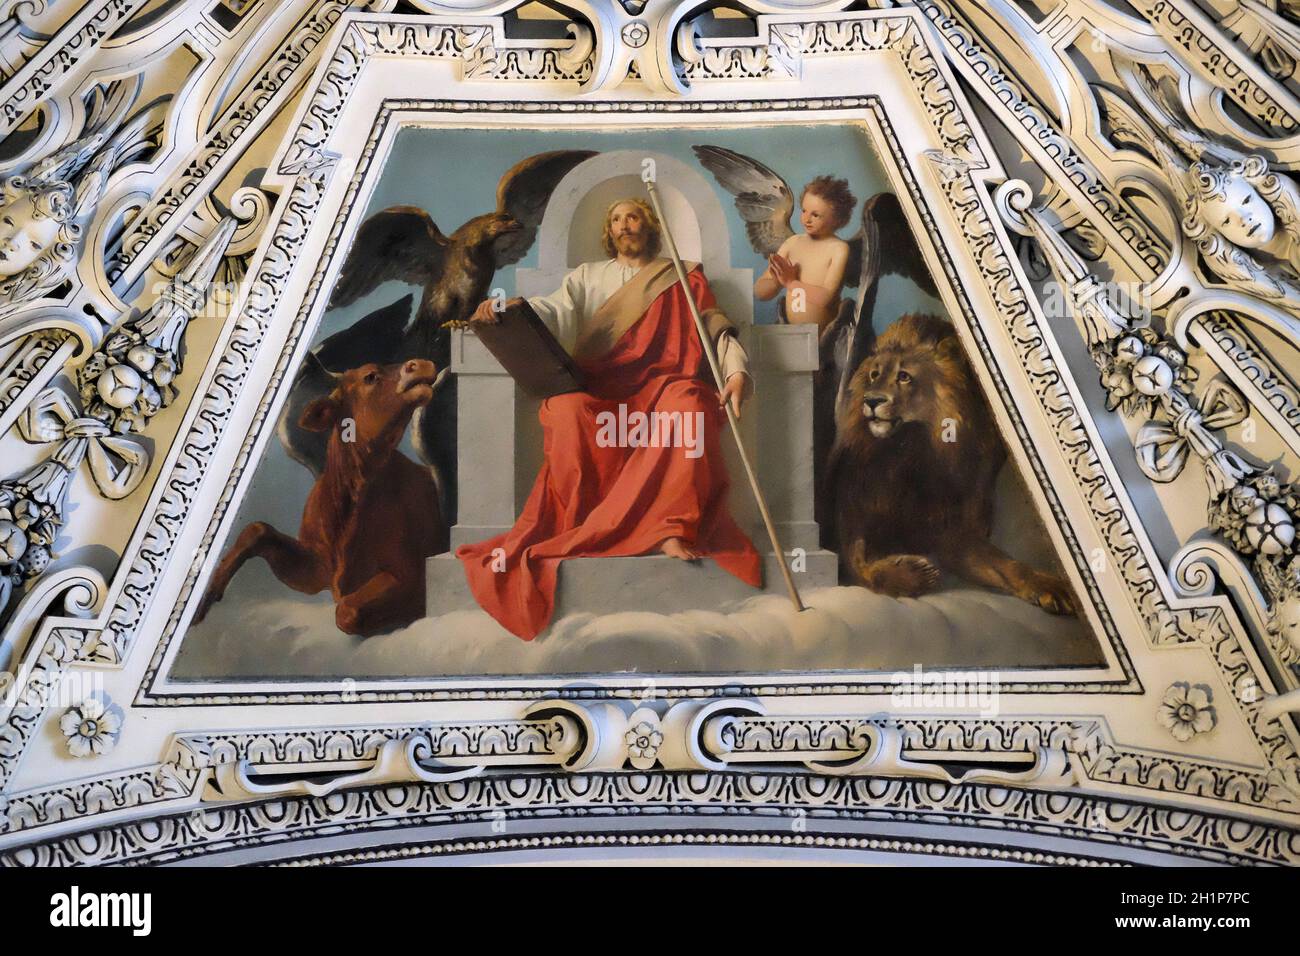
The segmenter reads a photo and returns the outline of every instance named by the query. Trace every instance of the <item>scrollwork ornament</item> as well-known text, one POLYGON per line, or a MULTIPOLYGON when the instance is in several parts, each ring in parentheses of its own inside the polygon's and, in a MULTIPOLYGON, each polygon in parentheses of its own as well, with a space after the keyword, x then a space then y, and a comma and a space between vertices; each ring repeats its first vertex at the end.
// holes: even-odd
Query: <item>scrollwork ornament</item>
POLYGON ((384 741, 372 765, 359 773, 338 777, 323 783, 300 779, 268 783, 257 780, 250 763, 246 760, 218 763, 214 769, 221 800, 241 800, 302 794, 325 796, 342 790, 381 783, 393 783, 415 781, 426 783, 443 783, 468 779, 479 775, 483 768, 477 765, 449 766, 433 758, 428 734, 414 734, 403 738, 384 741))
MULTIPOLYGON (((605 0, 576 0, 571 5, 585 17, 592 29, 592 72, 582 85, 583 93, 615 87, 633 74, 655 92, 682 95, 688 92, 692 67, 721 55, 717 50, 700 48, 696 22, 702 14, 693 15, 690 7, 675 0, 640 0, 636 3, 610 3, 605 0)), ((803 48, 803 29, 793 24, 771 23, 759 29, 767 37, 756 46, 728 46, 725 56, 737 56, 746 63, 741 75, 762 75, 769 69, 782 76, 797 76, 803 48)), ((810 3, 796 0, 748 0, 743 9, 753 14, 810 13, 839 10, 849 5, 848 0, 814 0, 810 3)))
POLYGON ((190 321, 198 314, 206 300, 210 284, 237 223, 227 217, 142 316, 131 316, 114 328, 77 373, 78 399, 53 386, 41 392, 19 419, 19 434, 29 443, 58 443, 53 453, 37 465, 0 483, 0 614, 24 581, 40 576, 49 566, 64 518, 72 476, 85 460, 98 491, 111 501, 125 498, 139 486, 151 462, 147 448, 133 436, 178 395, 172 382, 182 367, 184 333, 190 321))
MULTIPOLYGON (((81 619, 92 617, 101 607, 108 587, 102 575, 95 569, 85 566, 72 566, 51 571, 41 576, 26 592, 10 613, 0 637, 0 672, 9 672, 13 665, 15 654, 34 628, 50 613, 81 619)), ((13 582, 7 576, 3 582, 9 585, 12 592, 13 582)))
MULTIPOLYGON (((1213 393, 1217 383, 1199 387, 1181 349, 1153 330, 1121 314, 1108 303, 1095 281, 1091 287, 1081 281, 1071 285, 1075 303, 1084 315, 1090 344, 1104 345, 1108 371, 1116 376, 1119 407, 1124 407, 1125 414, 1146 416, 1138 451, 1140 462, 1144 448, 1150 448, 1151 456, 1143 471, 1166 473, 1169 481, 1182 473, 1194 454, 1205 461, 1207 470, 1226 477, 1221 483, 1226 487, 1234 487, 1255 474, 1254 469, 1227 452, 1214 434, 1236 422, 1241 405, 1234 391, 1228 390, 1216 397, 1213 393)), ((84 440, 86 460, 91 462, 92 478, 94 457, 113 447, 104 440, 130 438, 142 430, 156 413, 175 397, 174 384, 183 356, 184 325, 165 314, 160 313, 144 323, 125 324, 112 330, 84 366, 74 370, 75 394, 64 395, 60 409, 68 414, 60 415, 55 411, 52 397, 43 403, 49 440, 61 444, 74 438, 84 440), (84 434, 70 434, 69 428, 82 419, 94 420, 99 426, 83 424, 84 434)), ((680 732, 690 707, 681 706, 679 710, 652 707, 640 717, 624 708, 617 717, 609 713, 591 720, 590 726, 600 726, 601 738, 614 746, 611 752, 582 766, 602 772, 589 775, 603 785, 608 778, 661 777, 664 768, 683 767, 691 771, 705 765, 702 757, 692 754, 690 762, 672 754, 694 748, 701 751, 705 759, 718 762, 732 771, 728 779, 742 782, 768 775, 752 772, 752 768, 774 761, 772 755, 757 750, 729 752, 716 738, 735 738, 744 727, 743 720, 731 712, 702 720, 697 728, 692 722, 689 733, 680 732), (629 766, 638 773, 616 773, 614 769, 626 771, 629 766), (646 769, 656 769, 656 774, 643 774, 646 769)), ((826 778, 838 777, 832 766, 837 762, 862 759, 863 765, 888 766, 892 773, 879 775, 875 780, 864 778, 864 783, 882 780, 892 785, 891 778, 913 775, 920 779, 934 777, 924 785, 937 792, 948 783, 935 768, 905 763, 911 749, 923 749, 908 736, 916 731, 909 727, 896 728, 886 727, 873 735, 861 727, 844 735, 845 743, 834 748, 819 742, 816 753, 795 752, 806 745, 801 741, 815 738, 824 728, 816 727, 806 734, 803 727, 773 730, 755 723, 750 736, 755 737, 770 730, 773 736, 791 740, 789 755, 782 759, 796 766, 817 764, 819 753, 827 769, 826 778), (848 752, 830 752, 838 748, 848 752)), ((787 23, 769 24, 771 31, 759 30, 759 42, 752 62, 762 64, 763 76, 776 77, 797 75, 802 57, 807 56, 806 64, 813 75, 819 75, 821 64, 811 58, 827 51, 835 52, 832 41, 833 28, 846 36, 852 16, 821 21, 818 33, 809 27, 787 23), (818 50, 804 51, 804 40, 809 37, 822 44, 818 50)), ((1042 781, 1046 780, 1063 789, 1087 783, 1083 766, 1058 746, 1047 747, 1025 746, 1018 736, 1013 750, 1018 754, 1035 754, 1035 772, 1043 776, 1024 780, 1005 773, 996 779, 999 792, 1010 788, 1017 795, 1047 788, 1042 781)), ((366 761, 375 760, 376 771, 364 781, 344 779, 346 787, 362 794, 368 784, 383 779, 406 781, 423 779, 410 767, 428 767, 420 736, 405 740, 403 746, 411 748, 399 753, 400 747, 393 746, 381 756, 373 754, 357 759, 356 768, 366 768, 366 761), (391 755, 395 761, 391 766, 402 770, 401 774, 391 777, 377 769, 386 764, 391 755)), ((257 344, 272 313, 264 311, 249 311, 250 318, 233 332, 232 364, 239 370, 239 360, 251 362, 248 356, 258 354, 258 363, 269 361, 257 352, 257 344)), ((951 204, 953 197, 969 198, 987 181, 976 178, 968 193, 958 191, 971 176, 971 165, 945 150, 943 156, 953 156, 951 164, 938 166, 939 186, 937 190, 927 179, 927 189, 933 189, 934 198, 939 199, 939 190, 946 190, 951 204)), ((171 237, 158 229, 170 213, 148 210, 123 226, 140 234, 158 236, 149 256, 141 256, 137 273, 117 284, 118 289, 132 287, 139 274, 157 254, 158 247, 170 241, 171 237)), ((1174 617, 1163 605, 1159 587, 1152 587, 1142 599, 1144 619, 1151 623, 1151 634, 1162 626, 1161 639, 1168 643, 1201 633, 1178 629, 1169 621, 1174 617), (1166 615, 1157 619, 1153 607, 1166 615)), ((209 159, 221 154, 214 149, 202 154, 203 162, 186 160, 185 188, 176 187, 177 201, 168 205, 160 202, 159 209, 187 209, 181 200, 209 188, 193 170, 206 174, 211 170, 213 179, 226 168, 209 159)), ((166 762, 157 771, 168 796, 200 799, 201 783, 196 789, 188 766, 166 762)), ((161 578, 158 562, 167 557, 174 541, 159 534, 150 538, 142 552, 147 555, 131 573, 148 581, 161 578)), ((1266 506, 1261 519, 1252 526, 1260 548, 1273 547, 1268 542, 1285 538, 1284 521, 1266 506)), ((1024 298, 1012 298, 1012 293, 1020 294, 1014 282, 1015 269, 998 256, 999 251, 995 242, 980 269, 1002 270, 1013 279, 998 290, 1012 306, 1024 307, 1024 298)), ((293 175, 309 170, 323 168, 329 157, 317 148, 304 148, 304 155, 285 161, 283 172, 293 175), (293 166, 294 161, 302 161, 300 169, 293 166)), ((239 780, 249 795, 250 803, 269 798, 267 788, 289 785, 268 776, 258 776, 254 769, 239 780)), ((124 643, 133 633, 141 618, 139 607, 157 607, 151 593, 131 597, 137 606, 122 611, 120 619, 126 621, 113 635, 125 634, 124 643)), ((972 723, 963 732, 972 736, 971 749, 979 749, 980 735, 1001 734, 1009 738, 1024 733, 1027 721, 1006 720, 1005 727, 997 731, 972 723)), ((321 768, 304 768, 301 779, 283 791, 285 799, 311 795, 309 784, 320 781, 321 768)), ((279 269, 278 276, 287 275, 283 262, 292 262, 293 244, 273 241, 267 245, 267 258, 279 269)), ((1135 557, 1123 559, 1125 582, 1150 573, 1148 560, 1134 548, 1135 557)), ((1131 528, 1120 522, 1117 530, 1102 542, 1108 545, 1111 553, 1118 553, 1129 543, 1131 528)), ((310 217, 317 209, 310 203, 294 205, 299 196, 286 194, 283 206, 291 210, 290 216, 310 217)), ((1037 332, 1038 317, 1006 318, 1007 330, 1037 332)), ((1171 771, 1166 763, 1141 764, 1140 772, 1145 773, 1154 765, 1158 772, 1149 775, 1158 782, 1150 785, 1150 790, 1165 789, 1161 783, 1171 771)), ((622 3, 622 9, 630 16, 645 18, 655 12, 655 2, 648 3, 622 3)), ((215 400, 198 410, 203 419, 215 418, 223 426, 228 412, 215 400), (217 406, 217 414, 211 415, 212 405, 217 406)), ((184 236, 167 268, 185 263, 184 255, 197 243, 192 236, 184 236)), ((214 378, 217 386, 236 393, 244 381, 242 374, 227 378, 218 373, 214 378)), ((1073 419, 1062 413, 1061 424, 1054 425, 1056 437, 1063 436, 1080 421, 1088 423, 1086 414, 1073 419)), ((976 205, 970 221, 972 230, 988 229, 992 233, 982 206, 976 205)), ((743 44, 714 43, 715 38, 705 38, 701 47, 712 51, 739 49, 743 44)), ((181 502, 187 505, 192 501, 185 493, 164 489, 161 481, 159 491, 170 496, 169 503, 181 502)), ((1110 485, 1103 474, 1094 484, 1102 490, 1087 500, 1100 501, 1103 494, 1111 494, 1110 485)), ((235 111, 247 115, 242 95, 232 90, 230 99, 235 111)), ((1121 774, 1117 771, 1114 779, 1098 775, 1097 782, 1124 787, 1128 781, 1118 780, 1121 774)), ((331 802, 323 822, 334 823, 338 817, 338 802, 331 802)), ((565 733, 577 734, 579 727, 589 726, 565 717, 565 733)), ((194 470, 202 473, 209 460, 201 452, 194 460, 194 470)), ((1029 335, 1015 335, 1020 356, 1028 355, 1027 347, 1018 344, 1034 338, 1029 335)), ((314 182, 304 182, 293 187, 310 198, 314 182)), ((679 57, 684 36, 693 32, 687 28, 675 31, 679 57)), ((1206 799, 1233 799, 1244 805, 1245 799, 1216 792, 1206 799)), ((791 1, 784 8, 805 10, 814 4, 791 1)), ((624 36, 627 47, 639 48, 652 46, 651 38, 647 37, 639 47, 624 36)), ((237 137, 228 135, 224 129, 214 126, 221 140, 233 142, 237 137)), ((610 87, 625 79, 614 70, 608 76, 610 87)), ((124 777, 121 786, 124 793, 139 784, 124 777)), ((173 511, 160 511, 159 525, 166 525, 173 511)), ((208 759, 194 760, 206 775, 210 770, 208 759)), ((249 249, 257 243, 256 230, 248 230, 249 249)), ((1036 387, 1036 397, 1052 397, 1054 392, 1036 387)), ((1234 654, 1237 645, 1224 637, 1221 642, 1234 654)), ((1221 786, 1226 791, 1239 785, 1234 778, 1231 784, 1218 784, 1217 779, 1213 786, 1221 786)), ((658 82, 643 66, 640 71, 649 83, 658 82)), ((209 434, 196 428, 196 446, 209 434)), ((1081 459, 1075 470, 1084 480, 1085 466, 1081 459)), ((1063 389, 1056 393, 1063 399, 1060 405, 1070 412, 1063 389)), ((1280 559, 1266 562, 1268 568, 1281 569, 1280 559)), ((299 80, 301 75, 282 69, 283 76, 299 80)), ((1092 456, 1091 443, 1079 443, 1083 451, 1092 456)), ((1111 513, 1122 519, 1127 517, 1116 506, 1111 513)), ((173 184, 168 182, 159 194, 169 194, 173 184)), ((747 68, 740 75, 748 76, 761 75, 747 68)), ((570 812, 562 802, 556 815, 570 812)), ((932 70, 935 64, 926 59, 921 65, 932 70)), ((718 78, 705 70, 701 70, 700 76, 718 78)), ((931 107, 931 114, 943 113, 944 109, 931 107)), ((29 390, 34 393, 46 382, 41 382, 29 390)), ((726 701, 726 707, 736 708, 736 701, 726 701)), ((208 421, 204 428, 221 430, 208 421)), ((1201 767, 1189 764, 1195 773, 1201 773, 1201 767)), ((213 818, 221 816, 224 809, 212 812, 213 818)), ((328 796, 332 799, 340 796, 337 789, 328 796)), ((633 96, 644 97, 644 91, 635 91, 633 96)), ((101 309, 102 314, 113 315, 114 311, 101 309)), ((139 250, 144 245, 131 245, 131 250, 139 250)), ((507 50, 503 42, 496 54, 507 50)), ((0 535, 0 549, 7 539, 0 535)), ((24 520, 29 518, 27 510, 22 509, 24 520)), ((1123 751, 1111 750, 1127 759, 1123 751)), ((750 3, 744 9, 755 13, 750 3)), ((51 574, 44 577, 41 584, 52 578, 51 574)), ((942 733, 952 733, 951 728, 945 727, 942 733)), ((14 521, 15 529, 26 530, 14 521)), ((987 176, 987 168, 977 168, 987 176)), ((935 88, 942 89, 943 83, 936 83, 935 88)), ((298 228, 305 231, 307 227, 299 223, 298 228)), ((1067 504, 1073 505, 1074 499, 1067 499, 1067 504)), ((941 745, 938 752, 948 752, 941 745)), ((780 722, 774 721, 773 726, 779 728, 780 722)), ((1287 510, 1284 503, 1276 506, 1287 510)), ((464 10, 459 2, 455 8, 464 10)), ((277 215, 282 204, 277 203, 277 215)), ((64 659, 74 659, 70 653, 64 659)))
POLYGON ((1034 237, 1068 296, 1083 328, 1111 410, 1153 416, 1139 430, 1134 440, 1138 466, 1152 481, 1169 482, 1179 477, 1193 452, 1203 461, 1209 495, 1207 526, 1253 567, 1272 603, 1270 627, 1276 635, 1287 627, 1290 648, 1290 620, 1300 621, 1300 602, 1296 601, 1297 524, 1300 513, 1300 488, 1282 483, 1270 469, 1257 468, 1226 447, 1216 432, 1246 420, 1250 406, 1237 391, 1218 379, 1196 396, 1194 376, 1181 349, 1143 322, 1120 313, 1074 251, 1061 238, 1041 210, 1029 206, 1027 185, 1013 181, 1000 188, 998 195, 1000 210, 1012 228, 1034 237))
MULTIPOLYGON (((244 279, 248 264, 262 237, 262 233, 270 219, 273 198, 262 188, 247 186, 235 190, 225 204, 229 214, 238 220, 238 224, 225 250, 223 258, 213 278, 216 287, 211 291, 211 301, 226 306, 232 305, 231 291, 244 279)), ((161 253, 151 264, 152 270, 165 280, 173 279, 193 262, 195 253, 222 220, 214 203, 209 203, 213 208, 204 208, 179 228, 161 253)), ((337 161, 337 156, 328 157, 319 150, 313 151, 305 148, 300 151, 304 163, 337 161)), ((285 172, 284 167, 292 164, 288 160, 280 166, 285 172)))

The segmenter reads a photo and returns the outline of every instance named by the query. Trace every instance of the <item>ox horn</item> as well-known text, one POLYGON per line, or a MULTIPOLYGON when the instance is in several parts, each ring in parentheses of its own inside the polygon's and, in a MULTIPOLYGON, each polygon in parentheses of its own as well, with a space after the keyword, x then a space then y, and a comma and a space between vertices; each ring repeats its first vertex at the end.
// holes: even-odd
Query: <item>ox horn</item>
POLYGON ((336 384, 342 381, 344 373, 331 371, 321 360, 316 352, 312 351, 307 353, 307 361, 313 364, 316 369, 329 377, 336 384))

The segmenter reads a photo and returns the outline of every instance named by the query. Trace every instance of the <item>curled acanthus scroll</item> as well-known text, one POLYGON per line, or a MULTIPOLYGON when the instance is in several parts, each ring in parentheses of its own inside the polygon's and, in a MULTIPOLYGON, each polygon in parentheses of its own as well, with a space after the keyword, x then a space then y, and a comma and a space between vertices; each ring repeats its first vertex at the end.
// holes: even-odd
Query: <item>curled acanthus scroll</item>
MULTIPOLYGON (((1220 582, 1233 597, 1235 605, 1243 611, 1254 633, 1262 635, 1278 662, 1293 673, 1300 662, 1300 574, 1294 560, 1285 566, 1258 558, 1252 565, 1231 547, 1214 540, 1196 540, 1181 548, 1170 563, 1171 578, 1178 592, 1184 596, 1209 597, 1220 582)), ((1259 717, 1267 722, 1288 713, 1300 711, 1300 688, 1263 699, 1253 677, 1242 676, 1241 680, 1250 684, 1234 688, 1236 698, 1246 704, 1259 703, 1259 717)), ((1300 795, 1294 777, 1287 777, 1287 786, 1295 795, 1300 795)))
POLYGON ((1250 407, 1230 386, 1216 380, 1198 395, 1182 349, 1151 327, 1150 317, 1125 314, 1112 303, 1105 289, 1061 236, 1044 211, 1033 206, 1030 186, 1015 179, 998 187, 997 204, 1009 227, 1036 240, 1071 305, 1071 313, 1082 327, 1111 409, 1150 416, 1136 434, 1135 452, 1139 466, 1154 481, 1165 482, 1177 479, 1193 452, 1202 462, 1208 486, 1207 526, 1264 582, 1269 601, 1270 627, 1280 634, 1286 617, 1300 611, 1300 544, 1296 527, 1300 520, 1300 485, 1283 482, 1268 468, 1252 464, 1227 448, 1217 432, 1246 418, 1250 407))
POLYGON ((678 71, 673 47, 677 36, 677 28, 684 12, 682 5, 671 0, 651 0, 639 6, 600 2, 596 0, 575 0, 574 6, 592 28, 592 72, 581 88, 584 93, 618 86, 634 70, 651 89, 679 94, 686 92, 687 86, 678 71))
MULTIPOLYGON (((1075 736, 1013 731, 1010 724, 954 721, 925 748, 916 737, 925 731, 923 718, 906 726, 884 715, 804 718, 768 715, 759 701, 742 698, 676 701, 649 697, 637 700, 545 699, 528 706, 521 718, 488 729, 481 737, 464 724, 344 731, 368 752, 360 770, 351 759, 340 773, 342 754, 296 745, 293 773, 284 767, 287 744, 304 742, 300 734, 251 734, 243 741, 182 737, 158 772, 173 782, 166 794, 197 797, 204 804, 306 795, 324 796, 355 788, 408 782, 451 783, 489 775, 493 764, 557 767, 574 774, 640 774, 652 771, 724 772, 763 766, 796 766, 830 776, 907 777, 950 784, 958 782, 1020 785, 1059 790, 1079 784, 1075 736), (934 760, 917 759, 916 748, 951 754, 951 762, 966 764, 962 772, 934 760), (277 764, 274 778, 258 776, 262 763, 277 764)), ((320 739, 335 736, 335 731, 315 731, 320 739)))
POLYGON ((0 79, 8 79, 19 70, 29 55, 30 47, 39 42, 40 30, 32 21, 45 12, 46 0, 3 0, 0 4, 0 79))
POLYGON ((225 207, 214 202, 212 197, 187 221, 179 226, 171 241, 152 264, 152 269, 165 279, 173 278, 193 260, 195 252, 226 216, 234 216, 238 221, 214 277, 213 298, 221 298, 221 305, 230 306, 234 289, 243 278, 271 214, 274 196, 259 187, 245 186, 234 191, 225 207))
POLYGON ((138 487, 151 462, 147 447, 133 436, 178 395, 173 381, 183 366, 185 330, 205 305, 214 275, 237 224, 232 217, 223 222, 142 315, 129 314, 108 333, 99 347, 75 373, 78 392, 72 396, 55 385, 41 392, 19 420, 20 435, 30 443, 55 443, 54 451, 32 467, 0 481, 0 615, 24 581, 39 578, 49 566, 65 515, 72 476, 85 461, 97 488, 107 499, 123 499, 138 487))
MULTIPOLYGON (((699 44, 698 29, 703 15, 690 5, 679 0, 629 0, 570 0, 563 6, 579 19, 568 27, 573 46, 564 54, 564 62, 573 67, 578 60, 590 61, 590 71, 580 85, 581 93, 612 89, 633 74, 654 92, 682 95, 688 92, 690 67, 714 53, 699 44)), ((777 24, 769 25, 769 34, 757 44, 739 44, 740 54, 756 61, 745 75, 757 75, 769 70, 777 76, 798 76, 802 32, 796 24, 777 24)), ((851 5, 850 0, 747 0, 733 6, 749 15, 837 12, 851 5)), ((433 14, 493 16, 519 7, 518 0, 468 0, 461 2, 430 0, 411 0, 420 9, 433 14)), ((497 52, 493 47, 490 27, 465 37, 467 77, 488 77, 496 73, 497 52)))

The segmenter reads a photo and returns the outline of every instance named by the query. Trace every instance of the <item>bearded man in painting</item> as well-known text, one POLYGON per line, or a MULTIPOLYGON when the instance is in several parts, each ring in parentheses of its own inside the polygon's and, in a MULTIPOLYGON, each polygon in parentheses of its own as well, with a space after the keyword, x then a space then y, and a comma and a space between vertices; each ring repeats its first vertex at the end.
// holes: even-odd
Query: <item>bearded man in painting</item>
MULTIPOLYGON (((728 483, 721 442, 727 402, 737 414, 752 388, 747 357, 730 322, 718 307, 700 265, 686 262, 690 291, 716 346, 725 384, 719 396, 683 290, 671 260, 659 256, 662 229, 646 202, 626 198, 607 209, 603 237, 607 260, 582 264, 567 275, 557 292, 527 301, 583 371, 586 390, 549 397, 540 408, 545 458, 532 492, 513 528, 502 535, 457 550, 479 605, 515 635, 529 641, 547 626, 553 614, 559 563, 566 558, 629 556, 660 553, 689 562, 708 557, 751 586, 761 587, 761 561, 753 545, 725 506, 728 483), (611 415, 627 422, 639 414, 652 421, 703 422, 703 434, 689 442, 627 441, 625 447, 609 441, 611 415)), ((494 322, 497 316, 493 300, 485 300, 473 314, 473 322, 494 322)))

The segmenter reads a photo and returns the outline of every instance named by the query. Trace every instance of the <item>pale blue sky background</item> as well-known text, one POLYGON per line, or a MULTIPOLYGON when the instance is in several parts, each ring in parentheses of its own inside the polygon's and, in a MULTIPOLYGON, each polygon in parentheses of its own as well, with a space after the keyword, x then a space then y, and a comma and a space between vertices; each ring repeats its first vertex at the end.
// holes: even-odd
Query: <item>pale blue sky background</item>
MULTIPOLYGON (((690 147, 707 144, 723 146, 762 161, 785 179, 797 197, 805 182, 826 173, 847 179, 858 202, 852 222, 838 233, 847 240, 857 231, 862 201, 878 192, 893 191, 865 131, 857 125, 819 125, 752 128, 647 129, 613 132, 582 130, 529 130, 408 128, 400 132, 367 211, 376 212, 391 205, 410 204, 425 208, 446 235, 472 217, 494 209, 497 182, 517 161, 540 152, 566 148, 604 151, 642 148, 671 156, 701 171, 715 188, 726 212, 734 266, 754 268, 756 277, 766 264, 751 248, 734 201, 699 165, 690 147)), ((889 276, 882 282, 876 311, 878 330, 903 313, 921 308, 942 313, 941 303, 923 294, 910 280, 889 276)), ((338 309, 326 316, 317 340, 396 300, 415 288, 390 281, 347 309, 338 309)), ((537 267, 537 246, 520 263, 498 271, 495 283, 513 295, 515 269, 537 267)), ((775 321, 776 300, 755 303, 755 322, 775 321)))

